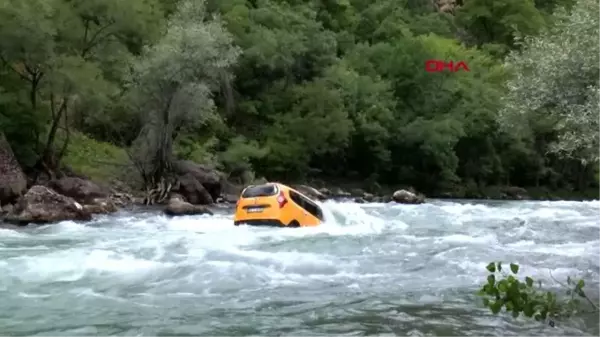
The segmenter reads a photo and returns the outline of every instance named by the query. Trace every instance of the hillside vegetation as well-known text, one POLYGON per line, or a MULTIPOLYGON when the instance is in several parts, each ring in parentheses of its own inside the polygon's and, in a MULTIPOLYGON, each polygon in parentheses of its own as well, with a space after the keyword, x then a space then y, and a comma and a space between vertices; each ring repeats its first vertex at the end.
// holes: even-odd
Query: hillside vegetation
POLYGON ((27 174, 52 174, 65 165, 99 180, 120 179, 141 186, 151 186, 170 174, 173 159, 187 159, 217 167, 243 183, 260 176, 287 181, 360 181, 367 185, 409 185, 432 196, 480 197, 499 186, 519 186, 542 192, 561 191, 598 196, 598 80, 599 76, 598 7, 597 0, 302 0, 5 0, 0 3, 0 126, 27 174), (464 61, 471 71, 430 73, 425 70, 425 60, 464 61))

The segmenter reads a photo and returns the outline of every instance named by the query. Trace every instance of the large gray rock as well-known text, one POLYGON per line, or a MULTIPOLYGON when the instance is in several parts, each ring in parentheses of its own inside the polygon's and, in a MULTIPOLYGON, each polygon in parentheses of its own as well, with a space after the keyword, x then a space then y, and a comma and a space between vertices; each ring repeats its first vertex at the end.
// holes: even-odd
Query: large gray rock
POLYGON ((308 197, 319 200, 326 200, 327 198, 328 197, 318 190, 310 186, 304 185, 297 185, 293 186, 295 189, 308 197))
POLYGON ((62 195, 72 198, 79 203, 83 205, 84 210, 93 214, 106 214, 116 212, 118 209, 115 202, 111 198, 110 189, 106 187, 102 187, 92 181, 79 177, 65 177, 49 181, 47 185, 55 191, 62 195))
POLYGON ((190 161, 178 161, 174 163, 173 167, 180 177, 189 174, 195 178, 206 190, 211 196, 212 200, 216 200, 221 194, 223 175, 220 171, 201 164, 190 161))
POLYGON ((187 202, 196 205, 208 205, 214 203, 214 199, 215 200, 202 184, 201 184, 192 174, 188 173, 178 178, 179 188, 173 192, 177 192, 183 196, 187 202))
POLYGON ((110 198, 98 198, 100 199, 95 199, 90 202, 83 205, 84 210, 92 214, 107 214, 117 212, 118 208, 115 202, 110 198))
POLYGON ((244 187, 245 186, 238 185, 226 180, 225 179, 222 183, 221 199, 219 200, 229 203, 235 203, 237 202, 242 191, 244 187))
POLYGON ((0 205, 13 204, 27 189, 27 182, 26 177, 17 161, 9 144, 5 137, 4 133, 0 132, 0 205))
POLYGON ((8 205, 0 206, 0 215, 4 215, 10 213, 14 208, 15 207, 11 204, 6 204, 8 205))
POLYGON ((105 199, 109 197, 110 192, 108 188, 101 187, 92 181, 76 177, 65 177, 59 179, 53 180, 48 183, 48 186, 60 194, 70 197, 81 203, 88 204, 93 204, 98 199, 105 199))
POLYGON ((92 219, 91 213, 83 208, 84 207, 72 198, 62 195, 47 187, 39 185, 35 185, 30 188, 18 201, 13 208, 4 219, 5 222, 21 225, 27 225, 28 223, 41 224, 70 220, 88 221, 92 219))
POLYGON ((192 215, 208 214, 212 215, 213 213, 206 206, 200 205, 193 205, 189 203, 184 201, 183 198, 177 195, 173 195, 170 199, 164 211, 164 213, 171 216, 192 215))
POLYGON ((394 192, 392 196, 392 200, 398 203, 409 204, 419 204, 424 203, 424 196, 407 190, 402 189, 394 192))

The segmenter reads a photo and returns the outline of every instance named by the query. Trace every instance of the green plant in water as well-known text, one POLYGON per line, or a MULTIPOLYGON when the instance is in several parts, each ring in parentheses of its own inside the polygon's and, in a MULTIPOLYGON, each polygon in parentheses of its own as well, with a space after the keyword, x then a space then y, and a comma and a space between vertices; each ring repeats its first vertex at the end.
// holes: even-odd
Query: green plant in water
POLYGON ((556 282, 566 289, 566 296, 562 297, 551 291, 543 290, 541 281, 535 281, 532 277, 528 276, 520 280, 517 275, 519 271, 519 264, 509 263, 510 274, 503 267, 502 262, 491 262, 486 267, 488 273, 487 281, 476 294, 482 297, 484 305, 490 309, 494 314, 500 313, 503 308, 515 318, 519 317, 521 314, 529 318, 533 318, 537 321, 548 321, 549 326, 554 326, 557 318, 567 318, 579 313, 598 313, 598 306, 585 293, 583 289, 585 285, 584 280, 573 280, 569 277, 566 284, 559 282, 551 276, 556 282), (584 311, 583 299, 593 310, 584 311))

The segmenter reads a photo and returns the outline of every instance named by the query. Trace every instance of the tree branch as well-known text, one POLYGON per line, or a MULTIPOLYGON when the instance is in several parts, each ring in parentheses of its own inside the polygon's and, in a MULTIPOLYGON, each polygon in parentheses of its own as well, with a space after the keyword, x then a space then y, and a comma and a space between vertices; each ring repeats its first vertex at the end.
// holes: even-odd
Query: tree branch
MULTIPOLYGON (((85 43, 87 45, 82 49, 81 56, 84 57, 84 58, 91 49, 96 46, 105 38, 112 35, 114 33, 109 33, 104 36, 100 38, 99 37, 102 32, 107 29, 115 23, 114 19, 112 21, 105 25, 101 27, 91 36, 90 40, 85 43)), ((87 28, 85 34, 87 35, 87 28)))
POLYGON ((4 57, 0 55, 0 60, 9 68, 18 75, 19 75, 20 78, 26 81, 31 82, 34 80, 26 76, 15 68, 12 64, 7 61, 4 57))
MULTIPOLYGON (((585 293, 582 288, 576 288, 575 294, 576 293, 581 297, 585 298, 590 305, 594 308, 594 311, 598 311, 598 305, 593 302, 585 293)), ((550 277, 556 282, 560 285, 568 289, 572 289, 555 278, 554 278, 550 270, 549 271, 550 277)))

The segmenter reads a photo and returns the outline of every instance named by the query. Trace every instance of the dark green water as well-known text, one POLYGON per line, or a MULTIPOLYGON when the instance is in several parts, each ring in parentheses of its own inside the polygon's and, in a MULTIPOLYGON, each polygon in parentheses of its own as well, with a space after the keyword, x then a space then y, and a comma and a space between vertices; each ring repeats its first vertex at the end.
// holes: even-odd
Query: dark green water
POLYGON ((486 277, 485 266, 490 260, 518 261, 524 273, 552 283, 548 271, 556 278, 583 277, 592 288, 598 288, 600 241, 599 202, 532 202, 464 203, 435 201, 424 205, 361 205, 350 203, 325 203, 330 222, 318 228, 280 229, 233 227, 229 212, 213 217, 187 217, 168 219, 156 213, 123 214, 100 218, 88 224, 66 223, 17 231, 0 228, 0 335, 279 335, 563 335, 599 335, 598 317, 583 317, 549 326, 504 315, 494 316, 484 309, 473 294, 486 277))

